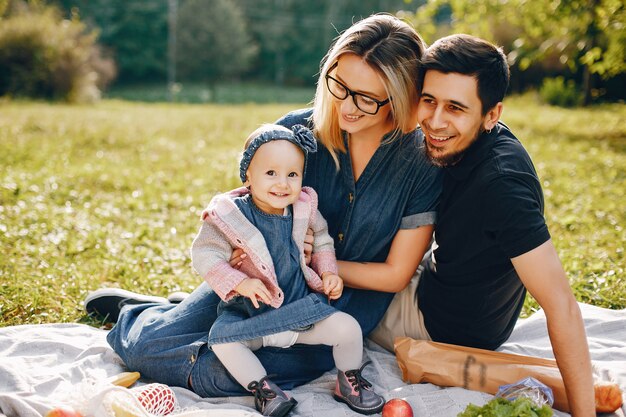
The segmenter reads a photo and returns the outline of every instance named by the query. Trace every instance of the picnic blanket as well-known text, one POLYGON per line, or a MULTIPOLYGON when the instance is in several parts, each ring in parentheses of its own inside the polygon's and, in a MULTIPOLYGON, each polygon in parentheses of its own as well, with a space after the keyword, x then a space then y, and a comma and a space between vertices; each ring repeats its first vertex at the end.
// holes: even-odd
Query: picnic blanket
MULTIPOLYGON (((101 381, 127 370, 123 363, 105 341, 107 332, 84 324, 62 324, 28 325, 0 328, 0 417, 29 417, 42 416, 53 407, 70 404, 80 398, 86 381, 101 381)), ((458 388, 443 388, 428 384, 404 384, 394 355, 366 339, 365 346, 365 357, 374 363, 365 369, 364 375, 386 399, 403 398, 410 403, 417 417, 454 417, 470 403, 481 405, 490 400, 492 395, 458 388)), ((626 393, 626 310, 611 310, 580 304, 584 320, 595 374, 601 379, 618 383, 622 391, 626 393)), ((310 383, 292 390, 291 394, 297 399, 298 405, 292 415, 296 417, 335 417, 360 416, 332 398, 331 391, 334 386, 335 372, 331 371, 310 383)), ((204 399, 183 388, 172 387, 180 406, 185 413, 195 417, 230 416, 235 417, 256 416, 252 397, 227 397, 204 399)), ((527 319, 519 320, 510 338, 499 350, 504 352, 549 358, 553 357, 547 333, 545 315, 540 311, 527 319)), ((626 404, 615 413, 606 415, 612 417, 626 417, 626 404)), ((560 417, 570 415, 555 410, 555 416, 560 417)), ((140 380, 139 385, 151 382, 140 380)))

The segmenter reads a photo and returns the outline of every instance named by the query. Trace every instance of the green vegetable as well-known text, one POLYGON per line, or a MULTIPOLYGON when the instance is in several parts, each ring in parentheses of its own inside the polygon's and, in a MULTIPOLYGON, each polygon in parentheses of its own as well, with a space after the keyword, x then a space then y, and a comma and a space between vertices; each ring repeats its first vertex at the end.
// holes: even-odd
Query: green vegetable
POLYGON ((477 406, 473 404, 469 404, 464 411, 458 414, 457 417, 552 417, 553 413, 551 408, 548 405, 538 406, 528 398, 518 398, 513 401, 501 398, 494 398, 481 407, 477 406))

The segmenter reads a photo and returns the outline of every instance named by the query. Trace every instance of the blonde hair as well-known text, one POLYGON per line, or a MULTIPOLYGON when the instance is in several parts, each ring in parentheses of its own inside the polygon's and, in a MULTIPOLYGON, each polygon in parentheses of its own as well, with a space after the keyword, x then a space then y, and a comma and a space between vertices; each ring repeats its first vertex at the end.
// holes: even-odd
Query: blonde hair
POLYGON ((389 97, 392 110, 389 115, 393 120, 395 128, 390 141, 415 129, 417 125, 411 116, 418 99, 418 75, 420 59, 425 49, 425 43, 417 32, 407 23, 393 16, 385 14, 375 14, 356 23, 342 33, 335 41, 321 63, 313 106, 313 118, 314 132, 323 145, 329 150, 338 168, 339 165, 337 151, 346 152, 343 135, 338 123, 339 117, 332 103, 333 98, 326 88, 325 76, 343 54, 350 53, 359 56, 381 76, 389 97))

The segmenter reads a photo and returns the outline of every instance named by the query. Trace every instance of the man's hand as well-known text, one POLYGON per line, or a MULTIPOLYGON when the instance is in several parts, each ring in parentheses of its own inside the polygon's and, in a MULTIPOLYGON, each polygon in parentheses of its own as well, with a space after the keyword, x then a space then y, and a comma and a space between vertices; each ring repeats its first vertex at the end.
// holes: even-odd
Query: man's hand
POLYGON ((255 308, 259 308, 258 299, 269 305, 271 296, 269 292, 264 284, 261 280, 253 278, 245 278, 234 290, 241 295, 246 297, 250 299, 255 308))
POLYGON ((241 266, 243 261, 247 256, 244 251, 240 248, 236 248, 232 253, 229 262, 230 266, 238 270, 241 266))
POLYGON ((337 275, 330 273, 322 273, 322 278, 324 289, 324 293, 328 296, 329 300, 335 300, 341 297, 343 290, 343 280, 337 275))
POLYGON ((310 265, 312 252, 313 248, 314 238, 314 233, 312 229, 308 227, 304 240, 304 247, 305 263, 308 267, 310 265))

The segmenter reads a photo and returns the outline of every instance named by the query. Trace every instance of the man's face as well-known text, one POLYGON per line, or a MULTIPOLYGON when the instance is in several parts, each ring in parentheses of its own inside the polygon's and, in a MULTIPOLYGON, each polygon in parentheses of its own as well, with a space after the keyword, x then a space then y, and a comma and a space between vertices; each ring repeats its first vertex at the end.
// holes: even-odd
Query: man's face
POLYGON ((444 73, 430 69, 426 74, 418 107, 418 121, 425 135, 426 153, 433 164, 442 167, 450 166, 459 162, 466 151, 482 132, 489 120, 489 115, 482 116, 482 106, 478 94, 477 81, 474 77, 457 73, 444 73))

